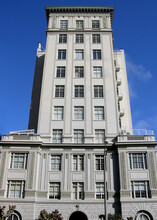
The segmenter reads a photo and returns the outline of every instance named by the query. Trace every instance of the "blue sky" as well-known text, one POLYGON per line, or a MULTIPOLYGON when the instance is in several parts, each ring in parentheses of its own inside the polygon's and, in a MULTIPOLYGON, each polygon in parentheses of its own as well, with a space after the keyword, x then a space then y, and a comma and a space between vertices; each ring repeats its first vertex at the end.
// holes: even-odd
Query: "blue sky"
POLYGON ((47 27, 45 12, 45 6, 114 6, 115 10, 113 24, 114 49, 124 49, 126 56, 131 106, 133 125, 134 128, 153 130, 157 135, 157 100, 156 96, 157 72, 157 63, 156 59, 157 45, 156 41, 157 35, 157 15, 156 11, 157 5, 157 1, 153 0, 145 0, 141 1, 133 0, 96 0, 98 1, 77 0, 73 1, 69 0, 65 1, 61 0, 56 1, 48 0, 29 0, 25 1, 17 0, 2 0, 0 4, 0 22, 1 32, 0 37, 1 41, 0 66, 0 74, 1 78, 0 83, 0 134, 5 134, 15 130, 25 130, 28 126, 29 112, 31 97, 31 93, 33 81, 37 46, 39 41, 42 43, 42 47, 45 48, 46 40, 46 35, 45 31, 47 27))

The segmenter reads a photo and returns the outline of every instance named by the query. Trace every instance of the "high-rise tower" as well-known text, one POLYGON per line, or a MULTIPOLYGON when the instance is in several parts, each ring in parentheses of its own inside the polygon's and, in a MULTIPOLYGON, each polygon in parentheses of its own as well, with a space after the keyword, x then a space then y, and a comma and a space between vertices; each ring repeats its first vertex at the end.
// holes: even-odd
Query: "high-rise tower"
POLYGON ((1 204, 16 204, 16 209, 11 218, 27 220, 37 219, 42 209, 50 211, 57 209, 61 212, 65 220, 71 220, 75 219, 90 220, 102 219, 105 214, 121 213, 125 219, 131 216, 135 219, 146 219, 151 220, 156 218, 157 181, 155 147, 156 143, 153 133, 139 130, 133 133, 124 52, 123 50, 113 51, 113 37, 112 24, 114 7, 46 7, 46 15, 48 24, 46 50, 41 50, 41 44, 38 46, 29 122, 29 130, 13 132, 4 136, 1 142, 0 199, 1 204))

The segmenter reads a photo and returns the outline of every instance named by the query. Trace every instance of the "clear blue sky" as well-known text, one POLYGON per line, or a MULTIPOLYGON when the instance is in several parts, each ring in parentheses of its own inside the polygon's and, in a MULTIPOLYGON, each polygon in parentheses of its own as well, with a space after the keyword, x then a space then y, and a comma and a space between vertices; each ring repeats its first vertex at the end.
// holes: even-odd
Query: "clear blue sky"
POLYGON ((157 100, 156 96, 157 72, 157 16, 156 10, 157 6, 157 0, 145 0, 141 1, 133 0, 95 0, 74 0, 76 1, 69 0, 65 1, 61 0, 54 1, 48 0, 29 0, 25 1, 19 0, 2 0, 0 4, 0 24, 1 32, 0 36, 1 42, 0 47, 1 51, 0 56, 0 72, 1 76, 0 85, 0 134, 5 134, 15 130, 24 130, 28 128, 29 111, 35 64, 37 46, 40 41, 43 47, 45 49, 46 35, 45 31, 47 27, 45 12, 45 6, 115 6, 115 11, 113 25, 114 49, 124 49, 126 55, 129 86, 130 93, 133 127, 136 128, 153 129, 157 135, 157 100))

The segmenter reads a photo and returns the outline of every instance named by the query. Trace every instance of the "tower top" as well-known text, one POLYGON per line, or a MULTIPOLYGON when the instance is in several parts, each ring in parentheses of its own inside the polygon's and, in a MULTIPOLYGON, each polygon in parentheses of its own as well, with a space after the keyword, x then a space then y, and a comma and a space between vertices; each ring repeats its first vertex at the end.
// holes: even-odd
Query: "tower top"
POLYGON ((86 13, 92 14, 90 13, 96 14, 98 13, 103 14, 110 13, 111 25, 112 23, 114 11, 114 7, 78 7, 80 6, 74 7, 68 7, 70 6, 62 7, 54 7, 48 6, 50 7, 45 7, 46 14, 47 18, 47 22, 49 18, 49 14, 52 13, 60 13, 58 14, 65 13, 63 14, 69 13, 67 14, 72 13, 77 13, 81 14, 86 13))

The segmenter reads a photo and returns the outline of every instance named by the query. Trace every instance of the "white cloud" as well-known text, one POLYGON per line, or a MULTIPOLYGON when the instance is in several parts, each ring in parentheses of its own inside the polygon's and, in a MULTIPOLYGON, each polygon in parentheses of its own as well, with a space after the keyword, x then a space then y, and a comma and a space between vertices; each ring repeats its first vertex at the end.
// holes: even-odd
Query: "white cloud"
POLYGON ((137 98, 138 96, 135 90, 133 85, 130 80, 128 80, 129 94, 130 98, 137 98))
POLYGON ((126 54, 126 63, 127 71, 129 75, 129 77, 134 76, 136 76, 139 80, 143 80, 146 81, 152 78, 152 75, 150 71, 149 70, 145 70, 147 69, 141 64, 135 64, 126 54))
POLYGON ((150 117, 143 119, 145 120, 141 119, 136 121, 133 126, 134 129, 140 129, 153 130, 157 136, 157 122, 156 124, 157 120, 157 114, 156 114, 154 115, 153 115, 150 117))

